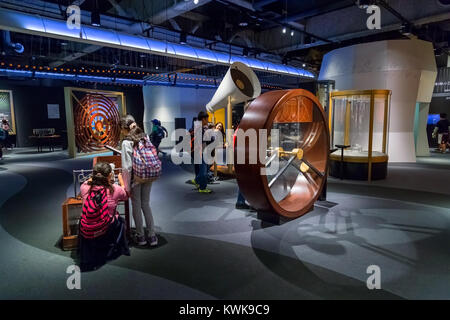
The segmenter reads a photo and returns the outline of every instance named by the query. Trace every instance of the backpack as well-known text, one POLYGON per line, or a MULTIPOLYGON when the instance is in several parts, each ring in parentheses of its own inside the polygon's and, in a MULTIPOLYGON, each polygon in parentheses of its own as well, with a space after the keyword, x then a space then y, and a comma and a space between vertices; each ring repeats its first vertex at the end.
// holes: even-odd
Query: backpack
POLYGON ((108 198, 106 188, 103 188, 99 190, 91 190, 87 198, 84 203, 81 216, 80 223, 80 232, 84 238, 91 239, 96 238, 106 233, 112 218, 109 214, 108 204, 107 200, 108 198))
POLYGON ((137 146, 133 150, 133 161, 132 166, 134 177, 138 182, 144 182, 156 180, 161 174, 162 168, 162 164, 160 160, 157 155, 157 151, 154 145, 150 141, 148 137, 143 138, 145 139, 140 140, 137 146))

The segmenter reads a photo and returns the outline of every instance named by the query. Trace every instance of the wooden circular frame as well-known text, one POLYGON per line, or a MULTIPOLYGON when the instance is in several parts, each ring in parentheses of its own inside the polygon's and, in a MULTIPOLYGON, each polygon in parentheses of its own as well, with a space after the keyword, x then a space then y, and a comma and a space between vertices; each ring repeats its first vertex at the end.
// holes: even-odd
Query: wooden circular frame
MULTIPOLYGON (((317 166, 324 175, 320 177, 316 174, 315 184, 301 188, 302 181, 297 180, 290 192, 283 200, 277 202, 274 198, 270 189, 267 176, 261 174, 261 169, 266 166, 258 160, 256 164, 249 164, 249 146, 245 145, 245 149, 241 151, 242 146, 238 143, 235 144, 235 170, 238 184, 241 192, 251 206, 259 211, 268 212, 288 218, 296 218, 302 216, 310 210, 321 193, 326 181, 328 170, 330 146, 330 137, 325 114, 323 108, 318 100, 311 92, 301 89, 287 90, 270 91, 260 96, 251 103, 244 115, 239 126, 244 132, 249 129, 259 130, 266 129, 269 135, 276 116, 286 102, 294 98, 301 97, 311 100, 313 107, 319 115, 321 121, 313 122, 309 129, 303 148, 306 160, 317 166), (237 164, 237 156, 238 152, 245 152, 245 164, 237 164), (306 189, 313 192, 307 192, 299 191, 306 189)), ((258 151, 260 143, 258 136, 258 151)))

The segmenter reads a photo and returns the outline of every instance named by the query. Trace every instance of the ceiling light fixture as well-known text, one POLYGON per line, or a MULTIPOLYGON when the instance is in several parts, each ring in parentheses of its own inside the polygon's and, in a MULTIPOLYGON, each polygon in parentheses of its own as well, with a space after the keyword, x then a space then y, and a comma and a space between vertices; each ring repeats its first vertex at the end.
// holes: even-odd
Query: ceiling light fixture
POLYGON ((284 35, 286 32, 286 27, 283 27, 282 32, 284 35))
POLYGON ((193 0, 194 4, 198 4, 199 2, 199 0, 194 0, 194 2, 193 0))

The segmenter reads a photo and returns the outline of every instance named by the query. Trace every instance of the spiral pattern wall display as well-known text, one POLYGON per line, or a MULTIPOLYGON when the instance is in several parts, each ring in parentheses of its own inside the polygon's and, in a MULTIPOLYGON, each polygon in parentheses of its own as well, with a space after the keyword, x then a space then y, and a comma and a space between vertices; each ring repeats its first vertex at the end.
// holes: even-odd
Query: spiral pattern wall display
POLYGON ((95 152, 105 150, 104 145, 115 147, 119 144, 120 136, 120 115, 117 105, 109 98, 101 94, 93 94, 89 93, 82 98, 76 106, 74 111, 75 129, 75 139, 78 149, 82 152, 95 152))

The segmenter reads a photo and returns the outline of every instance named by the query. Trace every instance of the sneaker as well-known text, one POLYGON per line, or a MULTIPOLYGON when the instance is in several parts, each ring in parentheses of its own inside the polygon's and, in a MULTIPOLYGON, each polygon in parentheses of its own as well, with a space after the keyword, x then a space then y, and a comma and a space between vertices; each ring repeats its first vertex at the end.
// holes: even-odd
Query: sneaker
POLYGON ((198 190, 200 194, 201 193, 208 193, 208 194, 212 192, 212 190, 206 188, 204 189, 200 189, 198 190))
POLYGON ((147 242, 144 236, 138 236, 136 239, 136 241, 137 245, 141 246, 145 246, 147 243, 147 242))
POLYGON ((239 210, 247 210, 251 208, 251 207, 244 203, 236 203, 235 208, 239 210))
POLYGON ((156 235, 152 235, 150 238, 150 246, 157 246, 158 244, 158 239, 156 235))
POLYGON ((197 189, 201 186, 200 185, 196 183, 195 179, 192 179, 191 182, 197 189))

